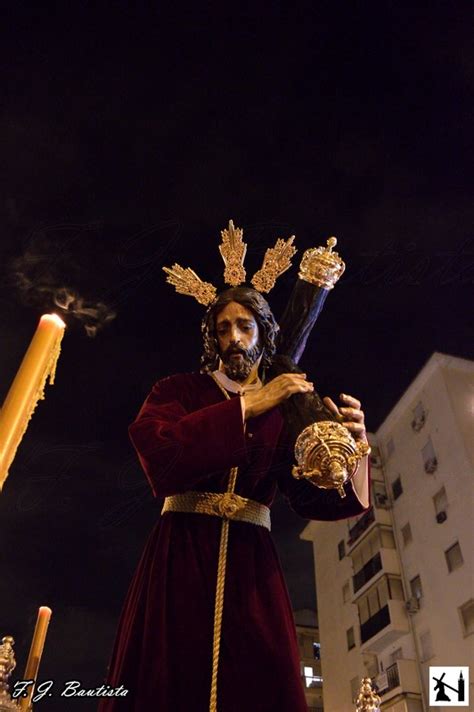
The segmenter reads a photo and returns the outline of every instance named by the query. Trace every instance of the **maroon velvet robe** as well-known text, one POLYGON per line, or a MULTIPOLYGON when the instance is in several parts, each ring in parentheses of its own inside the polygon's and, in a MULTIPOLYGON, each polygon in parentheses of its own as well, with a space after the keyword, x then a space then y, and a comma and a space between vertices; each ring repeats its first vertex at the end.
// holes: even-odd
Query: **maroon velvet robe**
MULTIPOLYGON (((160 518, 148 542, 132 582, 122 612, 107 681, 112 687, 123 685, 130 690, 126 698, 106 698, 100 706, 101 712, 118 710, 164 712, 207 712, 209 708, 215 590, 222 519, 199 513, 166 513, 160 518)), ((235 493, 270 506, 278 486, 297 513, 306 518, 328 520, 352 516, 364 510, 348 484, 346 499, 341 499, 336 491, 322 490, 291 477, 291 454, 282 442, 283 419, 278 408, 247 421, 245 433, 238 395, 227 401, 210 375, 196 374, 170 376, 156 384, 130 428, 130 435, 156 498, 189 491, 226 492, 230 467, 239 466, 235 493)), ((232 520, 230 524, 218 683, 218 712, 302 712, 307 710, 300 673, 299 656, 290 601, 270 532, 264 527, 232 520)))

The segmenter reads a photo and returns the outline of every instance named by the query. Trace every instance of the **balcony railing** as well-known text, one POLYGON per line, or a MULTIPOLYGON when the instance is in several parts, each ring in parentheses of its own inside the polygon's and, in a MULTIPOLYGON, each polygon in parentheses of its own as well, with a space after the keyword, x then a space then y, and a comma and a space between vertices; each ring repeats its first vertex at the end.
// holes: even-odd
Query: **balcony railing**
POLYGON ((395 663, 390 666, 386 668, 388 687, 387 685, 386 692, 400 685, 400 679, 398 667, 397 663, 395 663))
POLYGON ((348 545, 352 545, 362 534, 375 520, 375 516, 373 507, 371 507, 356 523, 349 531, 348 545))
POLYGON ((388 704, 388 700, 392 700, 399 695, 400 691, 405 694, 409 693, 412 696, 422 697, 421 696, 417 666, 416 660, 400 658, 394 663, 376 677, 375 682, 377 686, 377 691, 384 701, 384 707, 388 704))
POLYGON ((388 604, 386 605, 364 623, 360 625, 361 637, 361 643, 364 643, 375 635, 381 630, 390 624, 390 617, 388 604))
POLYGON ((378 572, 382 569, 382 562, 380 553, 377 553, 374 557, 367 562, 353 577, 353 589, 355 593, 378 572))

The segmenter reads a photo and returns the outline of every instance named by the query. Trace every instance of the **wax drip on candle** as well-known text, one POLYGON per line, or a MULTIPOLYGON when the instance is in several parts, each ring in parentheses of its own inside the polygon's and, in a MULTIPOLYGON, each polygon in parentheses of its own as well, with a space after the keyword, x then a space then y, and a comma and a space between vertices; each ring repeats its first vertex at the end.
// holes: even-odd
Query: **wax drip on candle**
POLYGON ((39 401, 45 399, 45 388, 48 378, 50 384, 54 384, 57 363, 60 353, 61 343, 64 333, 65 324, 56 314, 42 316, 39 325, 6 398, 0 413, 0 491, 7 476, 8 470, 15 457, 17 450, 39 401))
POLYGON ((45 391, 46 381, 49 380, 50 386, 54 384, 55 380, 57 365, 61 349, 61 344, 64 333, 64 322, 57 317, 57 318, 63 325, 61 329, 58 333, 53 347, 50 353, 49 359, 46 365, 43 378, 38 388, 38 398, 31 411, 29 418, 31 417, 37 404, 38 400, 44 400, 45 396, 45 391))
MULTIPOLYGON (((25 680, 34 680, 36 681, 46 638, 48 628, 52 612, 50 608, 46 606, 41 606, 38 611, 38 614, 28 658, 23 678, 25 680)), ((26 697, 20 698, 18 704, 20 712, 30 712, 35 683, 28 688, 26 697)))

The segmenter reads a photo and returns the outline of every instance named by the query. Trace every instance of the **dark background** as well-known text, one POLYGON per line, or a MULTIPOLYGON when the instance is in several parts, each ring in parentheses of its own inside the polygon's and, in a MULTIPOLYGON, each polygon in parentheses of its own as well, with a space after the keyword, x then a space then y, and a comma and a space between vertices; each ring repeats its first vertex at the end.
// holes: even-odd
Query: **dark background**
MULTIPOLYGON (((278 238, 296 234, 297 258, 269 297, 278 318, 291 289, 302 252, 336 234, 348 270, 327 301, 302 362, 323 396, 349 392, 363 400, 369 429, 375 430, 434 351, 473 359, 472 304, 473 265, 471 163, 473 58, 471 3, 298 3, 291 9, 242 3, 228 10, 215 3, 188 9, 160 4, 146 10, 113 3, 66 12, 18 4, 4 16, 2 44, 0 243, 0 397, 4 398, 40 317, 67 288, 75 314, 54 307, 68 323, 55 383, 35 413, 0 496, 1 559, 0 635, 15 636, 19 678, 23 670, 39 605, 50 605, 53 613, 39 678, 80 681, 92 688, 103 681, 121 605, 145 541, 159 514, 128 440, 127 429, 156 378, 199 367, 201 306, 166 285, 161 267, 177 261, 222 288, 219 232, 231 218, 244 229, 249 277, 260 267, 263 253, 278 238)), ((311 546, 297 539, 304 524, 279 500, 274 507, 274 531, 295 609, 315 606, 311 546)), ((43 710, 95 709, 95 702, 52 698, 37 704, 43 710)))

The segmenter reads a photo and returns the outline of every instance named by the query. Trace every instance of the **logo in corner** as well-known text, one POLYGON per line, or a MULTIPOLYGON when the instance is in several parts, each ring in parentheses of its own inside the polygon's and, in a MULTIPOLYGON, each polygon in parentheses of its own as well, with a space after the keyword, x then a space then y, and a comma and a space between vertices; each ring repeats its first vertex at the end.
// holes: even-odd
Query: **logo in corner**
POLYGON ((469 707, 469 667, 457 666, 429 666, 429 705, 436 707, 469 707))

